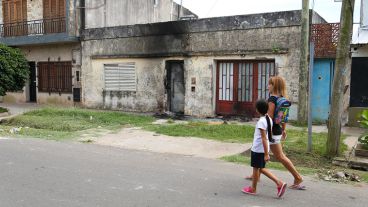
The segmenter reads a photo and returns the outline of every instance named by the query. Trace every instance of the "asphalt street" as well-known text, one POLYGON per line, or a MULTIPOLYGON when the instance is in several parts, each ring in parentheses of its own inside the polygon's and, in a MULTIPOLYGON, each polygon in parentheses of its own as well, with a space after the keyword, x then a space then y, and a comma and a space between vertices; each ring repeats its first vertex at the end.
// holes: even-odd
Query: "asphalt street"
MULTIPOLYGON (((241 188, 251 183, 243 179, 244 175, 251 172, 251 167, 238 165, 218 160, 171 154, 132 150, 83 143, 47 141, 36 139, 0 139, 0 207, 54 207, 63 206, 72 207, 76 206, 91 207, 99 206, 103 207, 138 206, 181 206, 227 207, 256 206, 309 206, 340 207, 368 206, 368 186, 363 184, 351 185, 330 183, 307 177, 305 183, 309 189, 304 191, 287 190, 283 199, 276 198, 276 189, 273 183, 265 178, 260 182, 258 196, 252 196, 241 193, 241 188)), ((288 173, 279 171, 273 171, 279 177, 290 183, 292 179, 288 173)))

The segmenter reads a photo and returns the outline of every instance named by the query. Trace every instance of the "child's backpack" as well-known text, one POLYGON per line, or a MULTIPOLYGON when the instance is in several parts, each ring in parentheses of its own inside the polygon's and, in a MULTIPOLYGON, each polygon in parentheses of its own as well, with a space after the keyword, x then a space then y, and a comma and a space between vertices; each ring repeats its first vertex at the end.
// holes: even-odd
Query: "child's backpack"
POLYGON ((276 124, 287 123, 288 121, 289 111, 290 105, 291 107, 291 102, 285 98, 283 97, 279 97, 276 102, 274 117, 274 123, 276 124))

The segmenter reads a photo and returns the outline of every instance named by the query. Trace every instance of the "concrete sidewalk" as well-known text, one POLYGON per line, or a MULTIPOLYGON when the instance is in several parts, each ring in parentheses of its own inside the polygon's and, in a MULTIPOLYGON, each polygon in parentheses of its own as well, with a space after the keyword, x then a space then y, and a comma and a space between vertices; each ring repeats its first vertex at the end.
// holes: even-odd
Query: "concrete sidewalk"
POLYGON ((8 116, 0 117, 0 122, 3 118, 4 119, 10 118, 29 111, 37 109, 42 107, 42 106, 35 103, 18 103, 14 104, 4 103, 0 103, 0 107, 5 108, 6 108, 9 110, 9 114, 8 116))
POLYGON ((145 131, 138 128, 124 128, 116 134, 107 134, 101 137, 92 139, 96 144, 117 147, 127 149, 141 150, 154 152, 165 153, 178 154, 197 157, 208 158, 217 158, 242 153, 251 147, 251 143, 242 144, 236 143, 228 143, 192 137, 174 137, 157 134, 153 132, 145 131))

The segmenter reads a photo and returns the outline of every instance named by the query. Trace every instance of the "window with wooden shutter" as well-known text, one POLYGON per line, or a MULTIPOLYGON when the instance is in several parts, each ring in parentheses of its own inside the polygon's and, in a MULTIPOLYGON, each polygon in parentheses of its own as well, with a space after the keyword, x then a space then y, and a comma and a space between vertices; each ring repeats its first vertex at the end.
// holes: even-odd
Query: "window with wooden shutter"
POLYGON ((66 31, 65 27, 66 7, 66 0, 43 0, 43 10, 45 33, 57 33, 64 32, 66 31))
POLYGON ((44 12, 43 11, 45 20, 46 19, 55 18, 65 17, 66 15, 66 0, 43 0, 44 12))
POLYGON ((3 0, 2 3, 3 14, 4 28, 4 36, 15 36, 26 35, 27 33, 27 0, 3 0))
POLYGON ((71 93, 72 91, 72 66, 71 62, 39 62, 37 68, 38 66, 38 86, 39 92, 52 92, 67 93, 71 93))

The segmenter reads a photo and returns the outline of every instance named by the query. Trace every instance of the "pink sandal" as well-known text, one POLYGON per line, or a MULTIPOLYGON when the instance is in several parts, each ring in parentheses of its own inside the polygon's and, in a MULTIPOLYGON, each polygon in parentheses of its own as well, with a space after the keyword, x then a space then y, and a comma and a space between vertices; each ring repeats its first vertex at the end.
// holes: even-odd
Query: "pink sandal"
POLYGON ((249 187, 244 187, 242 190, 243 193, 252 195, 256 195, 257 194, 253 191, 252 187, 248 186, 249 187))
POLYGON ((286 190, 287 185, 288 184, 284 183, 279 187, 277 187, 277 192, 278 190, 277 195, 280 199, 284 194, 286 190))

